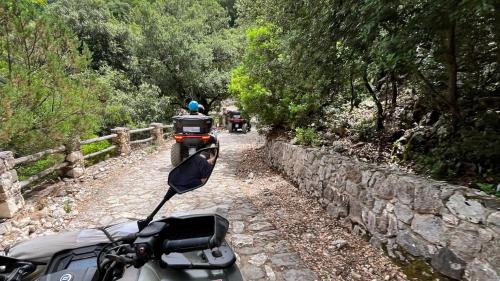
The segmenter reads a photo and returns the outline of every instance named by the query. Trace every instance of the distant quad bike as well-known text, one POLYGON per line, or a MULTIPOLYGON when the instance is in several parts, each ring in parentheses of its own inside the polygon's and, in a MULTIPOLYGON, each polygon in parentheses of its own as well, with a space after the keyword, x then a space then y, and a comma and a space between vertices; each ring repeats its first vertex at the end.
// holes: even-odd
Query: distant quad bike
POLYGON ((210 146, 213 144, 217 144, 217 139, 216 134, 212 130, 213 119, 211 117, 200 114, 193 114, 189 115, 173 116, 173 126, 175 131, 174 138, 176 142, 171 149, 171 162, 174 167, 178 166, 186 158, 194 154, 199 150, 210 146))
POLYGON ((240 131, 244 133, 247 133, 251 128, 249 121, 246 119, 244 119, 239 111, 228 111, 226 115, 227 124, 227 128, 229 132, 236 132, 240 131))

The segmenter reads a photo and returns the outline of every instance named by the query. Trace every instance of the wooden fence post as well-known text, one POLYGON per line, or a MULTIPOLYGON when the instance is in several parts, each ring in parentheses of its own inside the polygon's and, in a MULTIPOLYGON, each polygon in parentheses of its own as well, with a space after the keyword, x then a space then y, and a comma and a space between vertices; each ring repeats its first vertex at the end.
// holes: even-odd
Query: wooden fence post
POLYGON ((65 159, 67 166, 63 168, 63 176, 71 178, 78 178, 84 175, 85 173, 84 157, 80 147, 80 141, 78 137, 69 141, 66 145, 66 155, 65 159))
POLYGON ((122 156, 129 155, 131 150, 130 145, 130 136, 129 129, 124 127, 117 127, 117 128, 110 130, 115 134, 117 134, 117 137, 113 139, 113 141, 117 148, 118 154, 122 156))
POLYGON ((163 133, 163 124, 161 123, 151 123, 150 126, 153 127, 152 132, 151 130, 151 135, 153 139, 153 143, 157 145, 161 145, 162 144, 164 140, 163 133))
POLYGON ((24 206, 24 199, 21 194, 21 186, 18 180, 17 172, 15 169, 15 162, 13 153, 9 151, 0 151, 0 218, 11 218, 18 210, 24 206))

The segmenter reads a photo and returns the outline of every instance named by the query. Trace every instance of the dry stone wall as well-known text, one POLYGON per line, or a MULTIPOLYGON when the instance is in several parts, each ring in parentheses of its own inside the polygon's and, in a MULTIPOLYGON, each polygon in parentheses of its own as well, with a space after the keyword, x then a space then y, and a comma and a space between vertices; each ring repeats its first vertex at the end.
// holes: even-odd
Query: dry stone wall
POLYGON ((18 210, 24 205, 24 200, 22 196, 20 191, 21 187, 18 181, 18 176, 16 170, 14 169, 15 161, 13 153, 9 151, 0 151, 0 216, 11 217, 18 210))
POLYGON ((394 169, 364 163, 325 149, 303 147, 280 140, 269 140, 266 144, 267 161, 292 180, 299 188, 317 198, 331 216, 344 220, 353 231, 360 234, 368 234, 371 238, 370 242, 387 250, 389 255, 402 259, 424 258, 438 271, 454 279, 467 280, 495 281, 500 280, 500 200, 487 195, 480 191, 428 179, 418 176, 400 172, 394 169))

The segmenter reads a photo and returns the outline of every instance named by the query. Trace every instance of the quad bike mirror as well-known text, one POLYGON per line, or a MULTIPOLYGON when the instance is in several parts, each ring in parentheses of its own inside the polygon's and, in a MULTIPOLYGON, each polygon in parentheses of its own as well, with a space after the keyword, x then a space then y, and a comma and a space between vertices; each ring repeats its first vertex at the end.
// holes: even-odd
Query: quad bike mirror
POLYGON ((139 230, 144 229, 152 220, 165 203, 175 195, 184 193, 198 188, 202 186, 207 182, 213 171, 219 152, 219 145, 215 145, 210 147, 201 149, 183 161, 170 172, 168 178, 168 184, 170 187, 162 200, 153 211, 146 219, 137 221, 139 230))
POLYGON ((205 148, 198 151, 186 159, 171 171, 168 178, 168 183, 170 187, 174 189, 176 193, 180 194, 194 190, 202 186, 207 182, 213 171, 218 155, 218 146, 205 148))

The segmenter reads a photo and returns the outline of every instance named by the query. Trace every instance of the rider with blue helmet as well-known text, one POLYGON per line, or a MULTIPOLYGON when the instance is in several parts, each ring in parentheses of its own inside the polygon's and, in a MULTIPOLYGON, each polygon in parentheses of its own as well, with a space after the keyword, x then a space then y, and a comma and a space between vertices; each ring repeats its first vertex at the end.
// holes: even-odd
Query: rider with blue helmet
POLYGON ((197 114, 199 109, 199 105, 197 101, 193 100, 189 102, 188 106, 188 110, 189 110, 191 114, 197 114))
MULTIPOLYGON (((191 101, 190 101, 188 105, 188 109, 191 115, 203 115, 205 114, 198 112, 201 111, 205 111, 205 110, 204 106, 198 103, 197 101, 193 100, 191 101)), ((216 132, 212 127, 211 134, 211 141, 212 143, 216 143, 216 132)))
POLYGON ((189 101, 188 108, 189 110, 192 115, 201 114, 202 114, 201 111, 202 113, 205 109, 204 106, 198 103, 197 101, 193 100, 190 103, 189 101))

